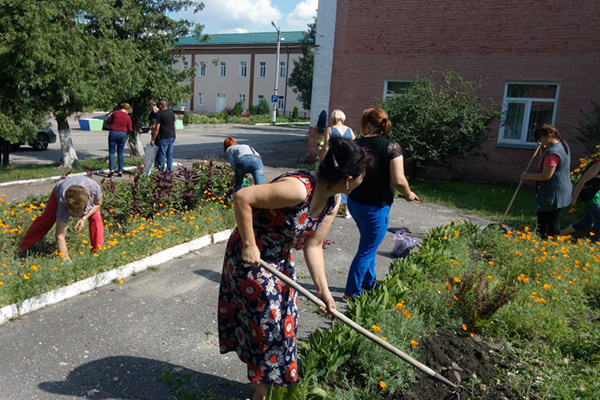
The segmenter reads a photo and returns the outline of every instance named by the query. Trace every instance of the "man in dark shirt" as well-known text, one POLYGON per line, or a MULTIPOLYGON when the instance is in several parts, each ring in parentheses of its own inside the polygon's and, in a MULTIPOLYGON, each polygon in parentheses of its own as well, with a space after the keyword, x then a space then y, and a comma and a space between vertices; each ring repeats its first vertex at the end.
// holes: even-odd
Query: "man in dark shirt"
POLYGON ((151 136, 152 139, 155 135, 155 130, 157 117, 159 110, 158 106, 154 100, 150 100, 148 103, 148 107, 150 111, 149 115, 148 116, 148 120, 151 136))
POLYGON ((159 102, 159 111, 157 115, 155 129, 151 143, 151 145, 158 144, 158 151, 156 161, 157 168, 161 171, 166 169, 167 171, 171 172, 172 168, 173 154, 173 145, 175 141, 176 133, 176 125, 175 116, 173 112, 167 108, 167 103, 164 99, 159 102))

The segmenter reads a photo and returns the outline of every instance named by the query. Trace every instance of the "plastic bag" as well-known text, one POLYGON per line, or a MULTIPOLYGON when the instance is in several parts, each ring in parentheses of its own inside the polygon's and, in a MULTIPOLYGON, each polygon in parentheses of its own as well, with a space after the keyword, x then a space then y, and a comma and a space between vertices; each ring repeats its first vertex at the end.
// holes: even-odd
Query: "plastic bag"
POLYGON ((417 246, 418 242, 417 239, 407 233, 404 229, 400 229, 394 233, 394 246, 392 251, 392 255, 396 258, 403 258, 407 256, 410 252, 410 250, 417 246))
POLYGON ((158 151, 158 146, 153 146, 149 144, 144 147, 145 156, 144 159, 144 166, 143 175, 147 177, 150 173, 155 163, 156 156, 158 151))

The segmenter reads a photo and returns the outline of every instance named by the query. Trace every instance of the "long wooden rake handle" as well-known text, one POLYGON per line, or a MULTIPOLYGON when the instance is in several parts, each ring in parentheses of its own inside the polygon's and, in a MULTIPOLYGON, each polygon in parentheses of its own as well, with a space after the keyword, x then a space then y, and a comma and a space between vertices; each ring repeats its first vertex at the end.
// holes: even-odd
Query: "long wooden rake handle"
MULTIPOLYGON (((503 223, 510 209, 523 182, 523 181, 524 180, 520 179, 519 183, 511 199, 507 208, 502 217, 501 223, 503 223)), ((529 161, 525 170, 526 173, 529 169, 535 157, 538 153, 541 147, 541 144, 538 144, 538 146, 534 154, 529 161)))
MULTIPOLYGON (((458 393, 462 390, 462 386, 455 384, 433 370, 409 356, 386 341, 380 338, 356 323, 353 320, 336 310, 328 310, 334 317, 343 322, 356 331, 394 354, 410 364, 431 376, 452 387, 458 393)), ((309 299, 311 301, 318 306, 327 309, 325 303, 302 286, 264 261, 260 261, 261 266, 309 299)))

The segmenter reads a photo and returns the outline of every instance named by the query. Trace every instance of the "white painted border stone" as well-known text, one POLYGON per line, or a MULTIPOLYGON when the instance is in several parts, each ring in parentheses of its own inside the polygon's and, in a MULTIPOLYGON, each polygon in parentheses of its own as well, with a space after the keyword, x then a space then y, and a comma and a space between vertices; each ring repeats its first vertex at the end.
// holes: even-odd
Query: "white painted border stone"
POLYGON ((206 235, 202 237, 176 246, 109 271, 104 272, 77 282, 65 287, 60 288, 26 300, 20 303, 10 305, 0 308, 0 325, 12 319, 48 306, 108 284, 117 279, 121 279, 142 271, 152 266, 159 265, 190 252, 227 239, 233 230, 229 229, 212 235, 206 235))

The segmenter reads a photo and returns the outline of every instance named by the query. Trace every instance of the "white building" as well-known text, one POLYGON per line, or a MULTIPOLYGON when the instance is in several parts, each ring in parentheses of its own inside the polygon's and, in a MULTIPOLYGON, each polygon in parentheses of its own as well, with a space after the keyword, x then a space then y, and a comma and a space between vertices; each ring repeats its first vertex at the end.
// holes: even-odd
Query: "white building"
POLYGON ((296 105, 301 112, 304 110, 296 95, 287 84, 289 76, 294 66, 293 62, 302 56, 301 43, 304 32, 298 30, 290 32, 281 32, 281 39, 279 65, 276 65, 277 32, 219 34, 211 35, 211 39, 204 43, 199 43, 194 37, 187 37, 178 41, 178 45, 184 48, 184 56, 174 63, 175 68, 196 65, 196 72, 192 82, 193 94, 191 99, 181 105, 187 110, 200 114, 219 112, 232 107, 241 100, 246 111, 251 104, 257 105, 263 96, 271 106, 271 99, 274 94, 276 74, 278 81, 278 107, 280 115, 290 115, 296 105))

